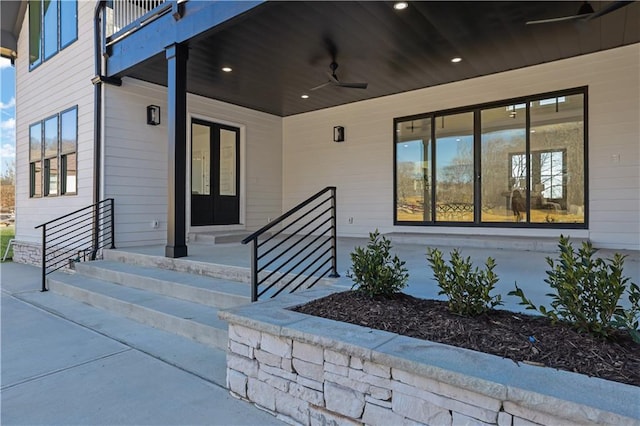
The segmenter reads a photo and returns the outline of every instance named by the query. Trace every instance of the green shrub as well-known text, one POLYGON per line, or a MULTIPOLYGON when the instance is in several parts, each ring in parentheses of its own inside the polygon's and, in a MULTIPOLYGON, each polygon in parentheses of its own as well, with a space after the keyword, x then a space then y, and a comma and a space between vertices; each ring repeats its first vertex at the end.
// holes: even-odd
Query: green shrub
POLYGON ((389 296, 400 291, 406 286, 409 277, 408 270, 404 267, 405 262, 400 260, 397 255, 392 257, 390 253, 391 247, 391 242, 377 231, 369 234, 369 242, 366 248, 357 247, 351 254, 352 268, 346 273, 354 282, 353 288, 366 294, 371 297, 380 296, 389 296))
POLYGON ((491 296, 490 293, 499 279, 493 271, 496 262, 489 256, 485 264, 486 269, 481 271, 476 266, 475 271, 469 256, 464 260, 457 249, 451 252, 450 267, 443 259, 442 252, 437 249, 427 248, 427 259, 434 273, 435 278, 441 290, 438 294, 447 296, 449 310, 454 313, 466 316, 476 316, 482 314, 495 307, 502 304, 501 295, 491 296))
POLYGON ((640 342, 638 327, 640 312, 640 291, 636 283, 631 283, 627 289, 629 278, 622 275, 625 256, 615 253, 612 259, 593 258, 596 251, 590 242, 583 242, 582 247, 576 252, 568 238, 561 236, 558 245, 560 253, 557 263, 550 257, 545 258, 551 269, 546 271, 547 275, 546 281, 556 292, 547 294, 552 300, 550 309, 542 305, 536 307, 516 284, 516 289, 507 294, 521 298, 520 304, 537 311, 555 322, 564 321, 572 324, 576 329, 604 337, 609 336, 611 331, 616 328, 627 329, 635 341, 640 342), (623 309, 619 303, 626 290, 630 304, 630 309, 623 309))

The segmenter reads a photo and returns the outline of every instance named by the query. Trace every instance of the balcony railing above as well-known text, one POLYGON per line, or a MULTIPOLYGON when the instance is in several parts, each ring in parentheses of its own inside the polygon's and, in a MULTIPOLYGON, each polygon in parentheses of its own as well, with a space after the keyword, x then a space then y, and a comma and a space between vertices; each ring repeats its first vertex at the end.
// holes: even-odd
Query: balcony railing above
POLYGON ((106 15, 104 33, 107 38, 107 44, 116 40, 138 29, 158 17, 171 10, 173 1, 163 0, 114 0, 107 2, 105 11, 106 15))

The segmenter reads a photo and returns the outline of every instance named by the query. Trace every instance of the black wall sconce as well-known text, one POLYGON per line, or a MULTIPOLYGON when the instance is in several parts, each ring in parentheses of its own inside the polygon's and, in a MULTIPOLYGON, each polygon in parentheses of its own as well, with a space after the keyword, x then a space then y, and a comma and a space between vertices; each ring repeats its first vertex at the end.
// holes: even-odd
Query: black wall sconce
POLYGON ((345 130, 343 126, 335 126, 333 129, 333 141, 336 142, 343 142, 345 139, 345 130))
POLYGON ((150 125, 159 125, 160 123, 160 107, 155 105, 151 105, 147 106, 147 124, 150 125))

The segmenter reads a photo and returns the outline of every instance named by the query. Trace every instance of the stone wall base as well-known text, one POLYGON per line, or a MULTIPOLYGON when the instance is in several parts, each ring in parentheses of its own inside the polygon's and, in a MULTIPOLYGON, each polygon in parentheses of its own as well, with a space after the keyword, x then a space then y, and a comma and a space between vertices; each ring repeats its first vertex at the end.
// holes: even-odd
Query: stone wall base
POLYGON ((639 412, 628 405, 636 402, 640 394, 637 387, 550 369, 516 364, 511 361, 490 355, 301 314, 285 308, 306 302, 303 295, 290 297, 290 302, 272 300, 219 312, 219 317, 228 321, 227 386, 232 393, 292 423, 308 426, 349 425, 435 425, 442 426, 465 425, 523 426, 542 425, 640 425, 639 412), (546 389, 562 389, 549 394, 545 393, 546 389), (609 404, 613 407, 611 411, 600 408, 609 404), (614 396, 606 404, 607 395, 614 396))
POLYGON ((42 255, 41 244, 29 242, 14 240, 13 245, 13 261, 17 263, 28 264, 36 266, 41 266, 42 262, 42 255))

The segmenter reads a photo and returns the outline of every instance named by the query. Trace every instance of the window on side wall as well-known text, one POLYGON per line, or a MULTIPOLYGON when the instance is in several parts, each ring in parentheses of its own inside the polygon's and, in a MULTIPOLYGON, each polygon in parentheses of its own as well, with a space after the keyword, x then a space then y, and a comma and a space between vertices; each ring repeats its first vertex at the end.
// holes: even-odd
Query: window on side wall
POLYGON ((30 164, 30 198, 49 197, 61 195, 77 195, 77 107, 73 107, 60 113, 43 120, 30 126, 30 154, 29 158, 30 164))
POLYGON ((52 57, 58 52, 77 40, 77 0, 29 0, 29 66, 31 70, 52 57))

